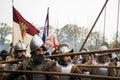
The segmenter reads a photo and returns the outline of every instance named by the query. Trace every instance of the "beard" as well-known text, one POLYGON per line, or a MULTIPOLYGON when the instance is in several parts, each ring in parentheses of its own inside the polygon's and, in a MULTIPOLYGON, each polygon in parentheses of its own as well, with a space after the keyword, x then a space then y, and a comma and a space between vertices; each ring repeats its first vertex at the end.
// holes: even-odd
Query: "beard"
POLYGON ((71 60, 66 61, 62 58, 59 58, 58 63, 63 66, 65 67, 69 65, 71 62, 71 60))
POLYGON ((20 57, 17 58, 20 59, 28 58, 24 55, 20 57))
POLYGON ((42 55, 33 55, 31 56, 33 64, 37 64, 35 65, 40 64, 41 64, 44 59, 44 55, 40 54, 42 55))

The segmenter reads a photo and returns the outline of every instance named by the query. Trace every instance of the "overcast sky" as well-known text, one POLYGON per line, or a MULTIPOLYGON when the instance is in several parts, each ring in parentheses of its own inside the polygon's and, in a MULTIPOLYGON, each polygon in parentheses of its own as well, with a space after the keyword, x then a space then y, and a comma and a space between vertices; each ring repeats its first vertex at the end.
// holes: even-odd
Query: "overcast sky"
MULTIPOLYGON (((14 0, 14 6, 25 19, 30 22, 36 24, 34 25, 44 26, 46 14, 47 14, 47 9, 49 6, 49 24, 55 27, 61 28, 62 27, 66 24, 75 24, 79 26, 84 26, 89 28, 90 30, 95 20, 99 13, 105 2, 105 0, 14 0)), ((117 24, 117 20, 118 0, 109 0, 107 5, 106 12, 106 34, 107 38, 112 39, 113 33, 117 32, 116 31, 117 24)), ((12 0, 0 0, 0 22, 2 22, 6 23, 11 26, 12 26, 12 6, 12 0)), ((104 12, 103 12, 96 25, 94 29, 95 30, 102 32, 103 32, 104 22, 104 12)), ((120 31, 120 26, 119 29, 120 31)))

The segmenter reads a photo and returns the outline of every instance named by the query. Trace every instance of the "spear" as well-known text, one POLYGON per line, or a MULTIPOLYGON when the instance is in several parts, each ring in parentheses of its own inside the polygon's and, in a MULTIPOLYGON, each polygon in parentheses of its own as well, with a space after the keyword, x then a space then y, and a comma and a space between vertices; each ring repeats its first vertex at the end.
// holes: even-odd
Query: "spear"
MULTIPOLYGON (((120 51, 120 48, 113 48, 115 49, 102 50, 95 50, 84 52, 77 52, 64 54, 60 54, 50 55, 44 56, 47 58, 58 57, 69 56, 73 55, 77 55, 90 54, 94 54, 99 53, 99 54, 107 52, 112 52, 110 53, 111 55, 113 51, 114 52, 120 51)), ((2 61, 0 62, 1 64, 10 63, 15 63, 21 61, 23 61, 27 59, 31 59, 30 58, 26 58, 24 59, 18 59, 11 61, 2 61)))
POLYGON ((15 71, 11 70, 0 70, 0 73, 4 72, 5 73, 17 73, 17 74, 21 73, 25 74, 23 73, 30 74, 44 74, 57 75, 71 76, 82 77, 87 77, 88 79, 88 77, 92 78, 96 78, 107 79, 112 79, 110 80, 116 79, 120 80, 120 77, 107 76, 97 75, 88 75, 84 74, 72 73, 67 73, 59 72, 55 72, 41 71, 33 71, 19 70, 13 70, 15 71))
MULTIPOLYGON (((99 54, 107 52, 111 52, 120 51, 120 48, 113 48, 115 49, 102 50, 96 50, 84 52, 76 52, 72 53, 62 54, 50 55, 44 56, 47 58, 56 57, 69 56, 73 55, 77 55, 90 54, 94 54, 99 53, 99 54)), ((108 53, 111 54, 113 53, 108 53)))
MULTIPOLYGON (((102 8, 95 21, 91 29, 88 34, 81 47, 79 51, 81 51, 83 48, 87 40, 91 33, 97 22, 102 13, 108 2, 108 0, 106 0, 106 1, 102 8)), ((79 56, 78 56, 74 58, 75 61, 78 60, 79 56)))

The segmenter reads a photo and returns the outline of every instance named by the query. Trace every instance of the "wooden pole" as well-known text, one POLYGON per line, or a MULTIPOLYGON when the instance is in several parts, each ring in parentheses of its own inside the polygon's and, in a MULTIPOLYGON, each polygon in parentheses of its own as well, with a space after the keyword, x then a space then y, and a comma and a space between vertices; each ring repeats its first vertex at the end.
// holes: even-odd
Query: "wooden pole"
POLYGON ((106 6, 105 8, 104 19, 104 23, 103 34, 103 42, 105 42, 105 34, 106 22, 106 6))
MULTIPOLYGON (((113 52, 120 51, 120 48, 113 48, 115 49, 102 50, 96 50, 84 52, 79 52, 69 53, 63 54, 49 55, 45 56, 46 58, 59 57, 66 56, 77 55, 90 54, 102 53, 106 52, 113 52)), ((4 61, 0 62, 1 64, 10 63, 14 63, 28 59, 29 59, 31 58, 27 58, 25 59, 19 59, 11 61, 4 61)), ((109 53, 111 54, 113 53, 109 53)))
MULTIPOLYGON (((81 47, 79 51, 81 51, 83 48, 87 40, 91 33, 97 22, 99 18, 102 13, 108 2, 108 0, 106 0, 106 1, 102 8, 95 21, 91 29, 88 34, 81 47)), ((76 56, 74 59, 74 61, 78 60, 79 56, 76 56)))
POLYGON ((94 65, 76 65, 79 67, 90 67, 94 68, 92 67, 99 68, 116 68, 120 69, 120 66, 106 66, 94 65))
POLYGON ((108 0, 106 0, 106 1, 102 8, 95 21, 92 27, 85 40, 83 43, 82 48, 81 46, 80 51, 82 50, 87 40, 91 33, 97 22, 99 18, 102 13, 108 2, 108 0))
MULTIPOLYGON (((102 50, 96 50, 84 52, 76 52, 72 53, 60 54, 52 55, 44 56, 47 58, 56 57, 69 56, 74 55, 78 55, 89 54, 102 53, 108 52, 113 52, 120 51, 120 48, 113 48, 115 49, 102 50)), ((109 53, 111 54, 113 53, 109 53)))
POLYGON ((8 70, 0 70, 0 73, 4 73, 2 72, 7 73, 18 73, 16 74, 20 73, 24 73, 29 74, 29 73, 36 74, 44 74, 57 75, 71 76, 82 77, 84 77, 88 78, 88 77, 92 78, 96 78, 107 79, 113 79, 111 80, 115 79, 119 79, 120 80, 120 77, 107 76, 97 75, 88 75, 75 73, 69 73, 55 72, 41 71, 33 71, 19 70, 14 70, 16 71, 8 70))
POLYGON ((118 6, 117 19, 117 25, 116 38, 116 49, 118 46, 118 34, 119 30, 118 32, 119 24, 119 10, 120 4, 120 0, 118 0, 118 6))

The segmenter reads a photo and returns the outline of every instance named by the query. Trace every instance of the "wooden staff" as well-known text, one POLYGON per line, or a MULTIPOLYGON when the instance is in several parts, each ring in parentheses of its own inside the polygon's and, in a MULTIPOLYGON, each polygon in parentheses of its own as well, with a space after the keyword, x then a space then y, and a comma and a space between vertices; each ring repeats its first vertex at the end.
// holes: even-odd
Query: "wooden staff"
POLYGON ((10 45, 10 47, 11 47, 8 55, 13 55, 14 46, 12 42, 10 45))
MULTIPOLYGON (((99 18, 102 13, 108 2, 108 0, 106 0, 106 1, 102 8, 95 21, 91 29, 83 43, 79 51, 81 51, 83 48, 87 40, 91 33, 97 22, 99 18)), ((78 60, 79 56, 76 56, 74 60, 74 61, 78 60)))
MULTIPOLYGON (((96 50, 84 52, 77 52, 64 54, 59 54, 44 56, 47 58, 56 57, 69 56, 73 55, 77 55, 90 54, 101 53, 101 54, 106 52, 110 52, 120 51, 120 48, 113 48, 115 49, 102 50, 96 50)), ((111 54, 113 53, 109 53, 111 54)))
MULTIPOLYGON (((96 50, 84 52, 77 52, 64 54, 58 54, 45 56, 46 58, 59 57, 66 56, 77 55, 90 54, 101 53, 108 52, 113 52, 120 51, 120 48, 113 48, 115 49, 102 50, 96 50)), ((20 61, 23 61, 30 58, 26 58, 24 59, 18 59, 11 61, 2 61, 0 62, 1 64, 10 63, 16 63, 20 61)), ((113 53, 111 53, 111 54, 112 54, 113 53)))
POLYGON ((89 67, 102 68, 116 68, 120 69, 120 66, 107 66, 95 65, 76 65, 79 67, 89 67))
POLYGON ((2 72, 7 73, 18 73, 16 74, 20 73, 24 73, 29 74, 29 73, 36 74, 44 74, 57 75, 71 76, 82 77, 84 77, 89 78, 87 77, 91 78, 95 78, 108 79, 113 79, 111 80, 115 79, 119 79, 120 80, 120 77, 107 76, 97 75, 88 75, 75 73, 69 73, 55 72, 41 71, 33 71, 19 70, 14 70, 16 71, 8 70, 0 70, 0 73, 4 73, 2 72))
POLYGON ((0 62, 1 64, 12 63, 17 63, 21 61, 23 61, 27 59, 28 59, 30 58, 26 58, 24 59, 18 59, 10 61, 2 61, 0 62))

